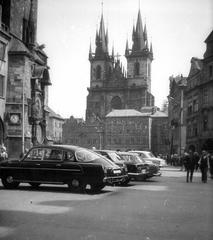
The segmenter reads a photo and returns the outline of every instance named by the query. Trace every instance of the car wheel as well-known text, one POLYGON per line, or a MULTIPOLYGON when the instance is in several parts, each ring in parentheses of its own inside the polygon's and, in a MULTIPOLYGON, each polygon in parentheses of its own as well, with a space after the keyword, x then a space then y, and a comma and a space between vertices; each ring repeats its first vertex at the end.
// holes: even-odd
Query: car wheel
POLYGON ((68 183, 68 187, 71 191, 78 192, 84 192, 86 187, 86 184, 82 181, 76 178, 77 179, 72 179, 70 183, 68 183))
POLYGON ((121 183, 121 186, 127 186, 130 181, 130 179, 129 179, 125 180, 125 181, 121 183))
POLYGON ((19 186, 19 182, 15 182, 12 175, 5 175, 7 176, 3 176, 2 179, 2 183, 5 188, 10 189, 14 189, 18 187, 19 186))
POLYGON ((40 183, 28 183, 30 184, 32 188, 38 188, 40 185, 40 183))

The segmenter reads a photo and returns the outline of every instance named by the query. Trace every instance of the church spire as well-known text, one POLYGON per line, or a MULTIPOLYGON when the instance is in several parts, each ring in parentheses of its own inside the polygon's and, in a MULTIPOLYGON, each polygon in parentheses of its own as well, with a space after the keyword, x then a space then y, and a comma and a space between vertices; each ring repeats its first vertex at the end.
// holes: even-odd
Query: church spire
POLYGON ((96 51, 95 51, 96 53, 96 57, 103 57, 107 55, 108 55, 108 31, 109 30, 105 31, 104 19, 103 17, 103 13, 102 11, 101 17, 99 29, 99 32, 97 29, 96 36, 96 51))
MULTIPOLYGON (((142 20, 141 15, 140 9, 139 8, 137 20, 136 27, 133 37, 133 51, 140 51, 144 49, 145 48, 145 44, 143 28, 142 20)), ((133 29, 134 31, 134 28, 133 29)))

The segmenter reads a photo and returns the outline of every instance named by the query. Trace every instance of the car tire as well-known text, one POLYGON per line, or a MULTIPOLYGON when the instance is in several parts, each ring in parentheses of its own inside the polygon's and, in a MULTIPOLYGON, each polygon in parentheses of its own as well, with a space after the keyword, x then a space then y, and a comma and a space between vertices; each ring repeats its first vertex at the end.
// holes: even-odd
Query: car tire
POLYGON ((72 181, 68 183, 68 186, 69 190, 76 192, 85 192, 86 186, 86 184, 82 181, 76 178, 75 178, 71 180, 72 181))
POLYGON ((130 180, 131 179, 129 179, 125 180, 125 181, 121 183, 121 186, 127 186, 129 184, 130 180))
POLYGON ((38 188, 40 185, 40 183, 28 183, 30 184, 32 188, 38 188))
POLYGON ((3 186, 7 189, 14 189, 18 187, 20 183, 19 182, 15 182, 12 175, 7 175, 2 177, 2 182, 3 186))

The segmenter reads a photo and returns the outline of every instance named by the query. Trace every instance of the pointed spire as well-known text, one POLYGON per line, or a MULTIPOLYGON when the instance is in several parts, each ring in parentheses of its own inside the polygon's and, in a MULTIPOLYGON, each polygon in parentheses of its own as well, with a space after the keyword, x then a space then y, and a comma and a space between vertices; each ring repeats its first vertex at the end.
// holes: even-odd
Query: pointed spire
POLYGON ((140 51, 144 49, 145 48, 145 44, 143 28, 142 20, 140 10, 139 8, 138 14, 136 26, 135 32, 133 38, 133 51, 140 51))
POLYGON ((150 53, 153 54, 153 50, 152 43, 150 45, 150 53))
POLYGON ((91 41, 90 41, 89 54, 89 60, 93 59, 92 58, 92 52, 91 41))
POLYGON ((125 56, 129 55, 129 48, 128 44, 128 40, 127 38, 126 43, 125 56))
POLYGON ((114 45, 113 43, 112 50, 112 57, 114 60, 114 45))
POLYGON ((133 24, 132 37, 132 41, 134 41, 135 37, 135 25, 133 24))
POLYGON ((144 35, 144 40, 147 41, 148 40, 147 36, 147 32, 146 25, 145 23, 143 35, 144 35))

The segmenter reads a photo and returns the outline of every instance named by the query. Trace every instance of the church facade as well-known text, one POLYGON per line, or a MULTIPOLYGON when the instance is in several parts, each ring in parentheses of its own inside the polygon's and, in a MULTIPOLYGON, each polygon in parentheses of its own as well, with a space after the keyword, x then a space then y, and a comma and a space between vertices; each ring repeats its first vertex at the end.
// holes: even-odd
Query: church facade
POLYGON ((142 107, 154 106, 154 97, 151 93, 151 65, 153 58, 152 44, 149 47, 146 26, 143 27, 140 10, 139 11, 136 26, 133 26, 132 39, 132 47, 130 48, 127 40, 126 45, 125 55, 127 62, 127 70, 126 72, 119 59, 114 56, 114 49, 112 49, 112 53, 109 55, 108 42, 108 30, 105 30, 103 15, 101 17, 99 31, 96 32, 95 52, 93 54, 91 47, 89 52, 90 70, 90 86, 88 90, 86 116, 86 122, 93 122, 96 118, 103 120, 107 114, 111 112, 114 109, 134 109, 140 111, 142 107))

